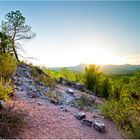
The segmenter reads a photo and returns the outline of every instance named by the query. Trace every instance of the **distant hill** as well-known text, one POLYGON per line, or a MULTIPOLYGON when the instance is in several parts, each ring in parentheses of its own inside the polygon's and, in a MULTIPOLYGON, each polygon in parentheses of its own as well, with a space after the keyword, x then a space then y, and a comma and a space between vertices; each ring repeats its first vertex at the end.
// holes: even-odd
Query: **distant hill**
MULTIPOLYGON (((100 65, 100 71, 101 71, 106 74, 121 74, 121 73, 123 74, 132 72, 138 69, 140 69, 140 65, 133 65, 127 64, 125 65, 100 65)), ((87 64, 80 64, 80 65, 69 67, 67 67, 68 69, 79 72, 83 72, 85 71, 85 67, 89 65, 87 64)), ((50 69, 56 70, 59 70, 63 67, 54 67, 50 69)))
POLYGON ((123 74, 132 72, 138 69, 140 69, 140 65, 131 65, 128 64, 124 65, 104 65, 100 66, 100 69, 103 73, 108 74, 121 74, 122 73, 123 74))

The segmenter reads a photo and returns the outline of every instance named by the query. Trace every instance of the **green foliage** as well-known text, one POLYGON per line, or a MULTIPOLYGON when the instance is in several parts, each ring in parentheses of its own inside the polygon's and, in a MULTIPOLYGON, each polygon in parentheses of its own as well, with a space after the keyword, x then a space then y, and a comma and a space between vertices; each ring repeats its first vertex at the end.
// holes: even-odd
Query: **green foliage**
POLYGON ((38 81, 42 82, 47 86, 51 88, 52 90, 56 87, 56 83, 55 80, 49 77, 47 77, 43 74, 39 75, 38 74, 37 80, 38 78, 38 81))
MULTIPOLYGON (((128 136, 130 138, 139 138, 140 136, 139 134, 140 130, 140 72, 139 70, 137 71, 133 74, 123 74, 115 75, 117 74, 111 75, 105 75, 99 72, 99 67, 98 67, 94 65, 90 65, 86 70, 84 74, 82 73, 80 76, 78 74, 65 68, 64 68, 59 71, 46 70, 46 73, 52 77, 57 78, 62 77, 66 78, 70 80, 76 81, 76 76, 77 77, 79 76, 79 78, 77 81, 82 81, 86 86, 88 88, 94 92, 97 95, 104 98, 109 99, 101 106, 99 106, 106 117, 109 117, 115 122, 119 129, 123 130, 128 136)), ((91 108, 93 104, 91 99, 90 98, 87 94, 81 95, 81 99, 76 102, 76 106, 78 102, 79 107, 82 109, 90 107, 91 108)))
POLYGON ((33 79, 35 79, 33 78, 38 76, 38 73, 35 66, 31 63, 27 64, 30 66, 31 70, 31 75, 33 79))
POLYGON ((18 48, 19 50, 19 47, 17 47, 16 42, 17 41, 21 40, 30 39, 34 37, 35 35, 35 34, 31 32, 31 27, 27 25, 26 24, 24 15, 23 17, 20 11, 12 11, 7 14, 6 13, 5 20, 6 21, 2 21, 1 29, 6 35, 10 36, 11 40, 11 48, 15 56, 15 57, 19 63, 19 61, 17 51, 18 48))
POLYGON ((90 66, 86 68, 84 78, 84 82, 86 86, 89 90, 93 90, 97 83, 98 77, 98 76, 100 73, 98 71, 99 69, 100 68, 95 65, 88 65, 90 66))
POLYGON ((26 113, 21 110, 17 109, 19 110, 16 109, 15 111, 14 106, 8 106, 6 107, 2 110, 0 112, 0 138, 7 139, 16 139, 18 136, 24 129, 27 124, 26 125, 25 119, 26 113))
POLYGON ((12 48, 11 45, 12 47, 11 41, 11 37, 6 35, 4 32, 0 32, 0 53, 12 53, 12 48))
POLYGON ((80 108, 80 109, 87 108, 92 108, 94 104, 93 100, 89 95, 85 93, 84 95, 83 93, 78 101, 78 104, 80 108))
POLYGON ((26 24, 25 18, 20 11, 16 10, 18 11, 10 11, 7 15, 6 13, 5 19, 6 20, 2 22, 2 31, 5 32, 5 33, 10 35, 15 42, 17 40, 30 39, 35 36, 35 34, 31 32, 31 27, 27 25, 26 24))
POLYGON ((75 76, 74 71, 73 73, 70 69, 69 71, 65 66, 64 68, 60 69, 60 72, 59 70, 60 77, 63 77, 69 80, 74 81, 75 80, 75 76))
POLYGON ((16 70, 17 65, 16 61, 14 57, 7 53, 4 53, 0 54, 0 77, 2 77, 6 79, 10 78, 12 75, 16 70))
POLYGON ((120 129, 124 131, 132 138, 139 138, 140 126, 140 73, 138 70, 134 75, 129 77, 127 76, 118 76, 117 81, 115 76, 115 81, 113 78, 113 85, 112 94, 110 94, 109 100, 105 105, 101 106, 101 109, 102 111, 106 116, 111 118, 117 125, 120 129))
POLYGON ((111 88, 111 83, 109 77, 105 75, 104 75, 100 72, 99 71, 99 67, 95 65, 90 65, 88 66, 90 67, 86 68, 84 76, 84 83, 88 89, 92 90, 96 95, 103 97, 108 98, 109 94, 110 94, 110 91, 112 87, 111 88))
POLYGON ((10 94, 13 93, 13 87, 11 85, 11 81, 9 80, 10 81, 6 81, 2 78, 0 78, 0 98, 1 100, 5 100, 9 98, 10 94))
POLYGON ((57 79, 62 77, 67 79, 71 81, 79 82, 83 82, 83 73, 82 73, 78 72, 80 73, 76 72, 75 72, 66 68, 66 67, 59 70, 54 70, 48 69, 43 66, 41 69, 53 79, 57 79))

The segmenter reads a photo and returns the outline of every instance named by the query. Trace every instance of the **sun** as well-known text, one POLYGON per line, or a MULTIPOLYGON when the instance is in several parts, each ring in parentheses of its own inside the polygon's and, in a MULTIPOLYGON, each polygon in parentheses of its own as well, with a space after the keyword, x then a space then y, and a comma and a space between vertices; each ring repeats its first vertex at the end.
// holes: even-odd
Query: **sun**
POLYGON ((92 64, 90 63, 100 65, 114 64, 116 65, 119 64, 124 64, 126 60, 124 60, 126 59, 122 57, 118 57, 114 55, 112 55, 114 54, 105 50, 96 48, 91 48, 93 49, 89 49, 88 54, 87 52, 85 56, 85 60, 86 62, 84 63, 92 64))

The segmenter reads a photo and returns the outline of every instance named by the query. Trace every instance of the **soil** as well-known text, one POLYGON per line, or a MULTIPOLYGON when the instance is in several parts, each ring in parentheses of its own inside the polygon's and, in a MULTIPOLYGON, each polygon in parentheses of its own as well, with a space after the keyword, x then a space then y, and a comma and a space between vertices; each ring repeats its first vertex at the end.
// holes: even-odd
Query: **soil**
MULTIPOLYGON (((68 112, 64 112, 60 110, 59 106, 52 104, 47 101, 41 99, 35 98, 28 98, 30 99, 25 98, 21 98, 22 94, 18 93, 16 93, 14 99, 10 100, 8 104, 11 104, 15 103, 15 108, 19 108, 27 112, 28 116, 27 114, 26 120, 28 125, 27 126, 25 130, 18 138, 31 139, 119 139, 123 138, 121 134, 117 129, 113 122, 110 120, 105 118, 103 121, 105 124, 106 128, 106 132, 104 133, 97 132, 95 129, 87 126, 83 126, 80 121, 75 118, 74 113, 81 111, 76 108, 72 107, 68 107, 68 112)), ((88 120, 89 119, 93 119, 94 113, 92 112, 84 111, 87 115, 88 120)), ((96 96, 98 102, 102 102, 99 100, 96 96)))

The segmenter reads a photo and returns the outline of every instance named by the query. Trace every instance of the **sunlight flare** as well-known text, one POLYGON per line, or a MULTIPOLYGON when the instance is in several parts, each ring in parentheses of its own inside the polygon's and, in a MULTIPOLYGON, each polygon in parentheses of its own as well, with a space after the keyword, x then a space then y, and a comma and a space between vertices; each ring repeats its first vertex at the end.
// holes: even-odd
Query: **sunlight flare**
POLYGON ((117 64, 115 65, 120 64, 125 64, 126 60, 126 58, 122 57, 118 57, 114 55, 113 54, 113 53, 107 51, 102 49, 94 48, 88 48, 81 50, 81 52, 83 55, 81 56, 80 56, 82 60, 84 61, 84 63, 88 64, 92 64, 90 63, 100 65, 113 64, 117 64), (84 60, 83 60, 83 56, 84 56, 84 60))

